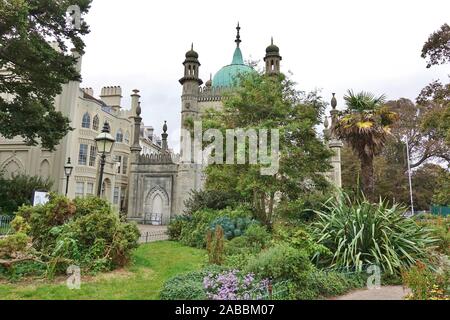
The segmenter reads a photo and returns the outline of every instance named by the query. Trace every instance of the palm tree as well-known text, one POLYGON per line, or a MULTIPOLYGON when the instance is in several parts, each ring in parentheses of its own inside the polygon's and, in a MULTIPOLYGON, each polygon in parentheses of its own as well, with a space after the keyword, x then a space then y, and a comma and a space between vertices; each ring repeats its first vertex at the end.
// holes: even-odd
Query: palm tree
POLYGON ((374 195, 374 176, 373 161, 375 156, 379 154, 382 150, 390 133, 391 125, 397 120, 398 115, 390 110, 385 104, 385 96, 376 97, 371 93, 365 91, 356 94, 351 89, 344 98, 348 109, 340 113, 333 129, 335 135, 339 138, 347 142, 358 156, 361 164, 361 172, 362 192, 371 200, 374 195))

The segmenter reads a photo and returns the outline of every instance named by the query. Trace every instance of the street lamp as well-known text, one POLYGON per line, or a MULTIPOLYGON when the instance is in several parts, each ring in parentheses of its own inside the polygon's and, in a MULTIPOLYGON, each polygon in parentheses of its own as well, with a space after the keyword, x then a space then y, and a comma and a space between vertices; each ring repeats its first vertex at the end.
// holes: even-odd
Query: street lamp
POLYGON ((112 149, 115 139, 111 136, 108 123, 105 121, 102 132, 95 138, 97 150, 101 155, 100 167, 100 171, 97 196, 100 197, 102 189, 103 177, 104 167, 106 163, 106 155, 111 153, 112 149))
POLYGON ((72 173, 73 169, 73 167, 71 163, 71 159, 69 156, 67 163, 64 167, 64 169, 66 177, 66 189, 65 194, 66 198, 68 194, 69 180, 69 179, 72 173))

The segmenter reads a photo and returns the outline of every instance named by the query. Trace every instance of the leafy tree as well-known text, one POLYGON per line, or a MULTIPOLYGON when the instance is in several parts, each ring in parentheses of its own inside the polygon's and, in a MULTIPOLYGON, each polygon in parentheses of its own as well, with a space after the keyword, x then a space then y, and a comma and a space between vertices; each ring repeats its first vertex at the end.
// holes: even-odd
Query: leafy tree
POLYGON ((3 177, 0 171, 0 214, 13 214, 21 205, 31 205, 32 195, 33 197, 33 191, 38 190, 43 190, 50 191, 53 183, 48 179, 44 179, 40 177, 33 177, 25 175, 19 175, 15 176, 10 179, 3 177))
POLYGON ((439 30, 430 35, 429 39, 427 41, 424 45, 422 51, 422 58, 428 59, 427 64, 427 68, 431 68, 431 66, 435 65, 444 64, 450 62, 450 26, 446 23, 444 23, 439 30))
MULTIPOLYGON (((226 129, 235 129, 239 128, 245 131, 252 129, 267 129, 269 134, 271 129, 279 129, 279 169, 274 175, 261 175, 261 169, 268 167, 263 164, 249 164, 249 160, 243 165, 210 164, 206 170, 207 176, 206 189, 211 190, 217 190, 229 192, 239 192, 243 199, 250 199, 255 216, 266 225, 271 226, 273 219, 274 209, 276 198, 286 201, 291 201, 297 199, 302 195, 317 189, 323 189, 329 184, 322 173, 330 169, 329 160, 331 153, 317 137, 315 127, 319 123, 324 110, 325 104, 317 92, 306 94, 295 89, 295 84, 283 75, 275 76, 270 76, 253 73, 241 77, 239 87, 225 96, 223 109, 219 111, 210 110, 203 117, 203 129, 218 129, 224 134, 226 129)), ((246 149, 238 151, 245 153, 247 159, 254 150, 250 150, 247 142, 246 149)), ((269 149, 273 147, 270 135, 268 141, 269 149)), ((216 149, 211 154, 216 157, 216 149)), ((235 149, 235 155, 239 152, 235 149)))
POLYGON ((386 154, 403 164, 404 171, 407 171, 407 164, 405 160, 406 148, 405 143, 408 142, 411 158, 411 169, 419 167, 428 162, 443 162, 450 163, 450 145, 447 145, 444 136, 434 127, 430 125, 424 126, 423 123, 432 121, 436 117, 440 116, 442 109, 439 105, 435 104, 422 105, 416 104, 408 99, 402 98, 396 101, 390 101, 386 104, 393 111, 399 115, 399 120, 392 126, 392 134, 388 142, 391 146, 386 151, 392 154, 386 154))
POLYGON ((373 198, 374 194, 374 157, 381 153, 386 143, 391 127, 398 117, 397 114, 389 110, 389 108, 384 106, 385 96, 376 97, 372 94, 367 92, 361 92, 357 94, 350 90, 344 98, 346 102, 348 109, 341 112, 337 121, 333 129, 336 135, 341 139, 347 142, 357 154, 361 165, 361 180, 363 193, 369 198, 373 198))
MULTIPOLYGON (((447 144, 450 145, 450 83, 443 84, 438 80, 436 80, 423 89, 417 100, 418 103, 425 106, 433 105, 436 107, 435 111, 427 116, 423 123, 423 127, 427 129, 433 130, 439 135, 446 140, 447 144)), ((443 24, 441 29, 433 33, 425 44, 422 50, 422 57, 427 60, 427 68, 430 68, 435 65, 445 64, 450 62, 450 28, 448 24, 443 24)))
POLYGON ((58 1, 36 0, 2 0, 0 5, 0 93, 5 94, 0 96, 0 134, 7 138, 22 136, 27 144, 34 145, 41 143, 43 147, 52 150, 70 129, 69 120, 60 112, 54 109, 54 97, 62 92, 62 85, 70 81, 80 80, 80 75, 75 68, 76 58, 68 51, 67 42, 72 42, 75 52, 82 53, 85 45, 80 37, 90 32, 85 22, 81 21, 79 26, 66 18, 69 6, 77 5, 80 9, 80 13, 84 14, 88 12, 91 0, 64 0, 58 1), (55 49, 52 45, 53 40, 60 50, 55 49))

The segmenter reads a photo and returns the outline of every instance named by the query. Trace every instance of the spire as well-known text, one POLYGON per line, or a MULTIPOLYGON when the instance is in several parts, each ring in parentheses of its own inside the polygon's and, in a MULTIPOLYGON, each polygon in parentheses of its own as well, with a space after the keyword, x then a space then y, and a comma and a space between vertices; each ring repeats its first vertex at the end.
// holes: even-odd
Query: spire
POLYGON ((237 34, 235 42, 236 42, 238 48, 240 47, 240 43, 243 41, 241 41, 240 32, 241 28, 239 22, 238 23, 236 29, 237 30, 237 34))

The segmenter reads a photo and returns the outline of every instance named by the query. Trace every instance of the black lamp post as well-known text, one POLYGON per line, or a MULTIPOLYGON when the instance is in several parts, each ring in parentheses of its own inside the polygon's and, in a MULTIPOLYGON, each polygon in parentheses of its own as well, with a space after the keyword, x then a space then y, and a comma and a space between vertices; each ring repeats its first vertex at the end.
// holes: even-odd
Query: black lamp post
POLYGON ((111 136, 108 123, 105 122, 102 132, 95 138, 97 149, 101 155, 100 168, 100 173, 99 177, 98 186, 97 196, 99 197, 101 196, 103 179, 104 167, 106 163, 106 155, 111 153, 112 149, 115 139, 111 136))
POLYGON ((71 159, 69 156, 67 163, 64 167, 64 169, 66 177, 66 186, 65 195, 67 198, 69 183, 69 179, 72 173, 73 169, 73 167, 71 163, 71 159))

